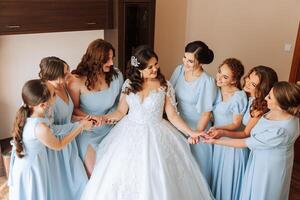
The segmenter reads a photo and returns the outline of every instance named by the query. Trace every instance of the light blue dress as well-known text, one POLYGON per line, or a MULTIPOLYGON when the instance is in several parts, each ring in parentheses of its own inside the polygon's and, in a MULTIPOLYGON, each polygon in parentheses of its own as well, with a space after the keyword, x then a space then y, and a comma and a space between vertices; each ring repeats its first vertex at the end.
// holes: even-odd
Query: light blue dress
MULTIPOLYGON (((184 120, 191 128, 195 130, 197 129, 197 125, 203 112, 208 112, 212 111, 213 107, 213 102, 215 101, 217 89, 214 78, 213 78, 208 74, 204 71, 203 72, 198 79, 189 82, 185 80, 184 76, 184 72, 183 65, 179 65, 175 70, 170 80, 170 81, 174 88, 176 97, 178 104, 178 110, 181 116, 184 120)), ((212 159, 213 145, 209 144, 200 143, 195 145, 190 145, 192 153, 196 160, 201 171, 209 184, 210 184, 211 179, 212 159)), ((208 123, 207 129, 211 127, 211 122, 208 123)))
MULTIPOLYGON (((61 150, 57 151, 47 148, 48 159, 50 163, 51 177, 51 181, 53 184, 53 200, 74 199, 74 200, 79 199, 88 180, 88 178, 82 161, 80 157, 77 145, 76 140, 73 140, 61 150)), ((77 124, 71 123, 71 119, 74 106, 72 100, 68 93, 68 103, 67 103, 57 95, 55 102, 52 107, 53 115, 53 124, 50 126, 56 136, 60 139, 64 137, 67 134, 71 132, 73 128, 76 128, 77 124)))
MULTIPOLYGON (((124 81, 121 72, 118 72, 118 76, 113 78, 113 80, 108 88, 104 90, 95 92, 91 92, 84 94, 80 94, 80 109, 84 112, 90 115, 104 115, 110 112, 117 106, 118 102, 118 98, 120 94, 122 86, 124 81)), ((88 145, 91 145, 93 149, 97 151, 97 147, 102 140, 108 133, 113 126, 111 125, 105 125, 97 127, 85 134, 80 134, 77 138, 77 142, 81 159, 83 160, 87 150, 88 145)))
POLYGON ((299 118, 292 117, 292 119, 279 121, 268 120, 263 116, 258 122, 251 132, 251 137, 246 139, 246 144, 251 150, 246 170, 242 189, 241 198, 243 200, 288 200, 294 157, 294 145, 295 141, 299 135, 299 118))
POLYGON ((14 146, 13 148, 11 157, 9 179, 8 181, 10 197, 11 200, 50 200, 53 193, 50 181, 51 174, 50 173, 48 159, 47 155, 46 146, 39 141, 36 136, 35 131, 36 125, 43 122, 49 124, 48 119, 44 118, 27 118, 26 123, 23 130, 23 144, 24 148, 25 156, 22 158, 17 157, 14 146))
MULTIPOLYGON (((234 200, 239 199, 244 174, 248 157, 248 148, 235 148, 218 145, 214 145, 213 158, 212 181, 211 188, 214 195, 217 200, 234 200)), ((231 98, 226 101, 222 101, 221 92, 222 91, 218 90, 216 101, 213 111, 214 125, 215 127, 231 124, 233 119, 233 115, 242 115, 246 112, 248 101, 245 91, 236 91, 231 98)))

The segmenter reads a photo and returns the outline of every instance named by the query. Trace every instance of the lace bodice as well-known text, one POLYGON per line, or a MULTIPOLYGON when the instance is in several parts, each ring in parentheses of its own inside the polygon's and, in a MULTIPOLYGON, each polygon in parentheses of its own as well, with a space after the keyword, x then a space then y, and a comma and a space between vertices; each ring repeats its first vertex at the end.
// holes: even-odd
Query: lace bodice
MULTIPOLYGON (((128 104, 129 108, 129 111, 127 117, 131 120, 141 124, 157 122, 161 121, 164 109, 165 102, 165 98, 166 96, 171 99, 170 100, 172 104, 175 108, 177 111, 176 106, 176 104, 174 90, 170 83, 168 82, 167 81, 168 88, 163 87, 163 86, 156 90, 152 90, 147 97, 146 96, 142 102, 138 94, 130 93, 126 96, 126 100, 128 104)), ((126 80, 121 91, 124 92, 126 88, 130 87, 130 80, 126 80)))

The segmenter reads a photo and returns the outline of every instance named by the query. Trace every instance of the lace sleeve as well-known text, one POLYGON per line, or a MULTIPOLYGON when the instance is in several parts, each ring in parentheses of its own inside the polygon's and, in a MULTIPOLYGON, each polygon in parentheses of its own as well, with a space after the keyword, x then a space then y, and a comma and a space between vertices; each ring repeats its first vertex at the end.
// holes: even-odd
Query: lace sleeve
POLYGON ((177 104, 175 95, 175 91, 173 87, 169 81, 167 81, 167 88, 168 86, 166 94, 170 101, 172 105, 175 109, 178 114, 179 114, 178 110, 177 109, 177 104))
POLYGON ((121 93, 126 93, 127 91, 130 87, 130 80, 128 79, 127 78, 122 87, 121 93))

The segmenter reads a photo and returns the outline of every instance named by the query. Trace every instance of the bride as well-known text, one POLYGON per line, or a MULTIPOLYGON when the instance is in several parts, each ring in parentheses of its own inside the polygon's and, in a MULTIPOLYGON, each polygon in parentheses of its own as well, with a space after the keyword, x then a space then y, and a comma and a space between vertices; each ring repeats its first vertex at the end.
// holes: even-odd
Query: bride
POLYGON ((158 58, 154 51, 145 45, 138 48, 129 65, 128 77, 123 86, 118 107, 116 111, 110 114, 104 116, 110 123, 114 121, 119 121, 109 134, 100 144, 97 151, 97 161, 92 175, 80 199, 87 200, 95 199, 106 200, 189 200, 213 199, 210 190, 193 157, 190 151, 189 146, 186 140, 177 129, 178 129, 187 136, 197 137, 198 133, 190 129, 179 116, 176 109, 176 105, 173 88, 160 72, 158 62, 158 58), (168 118, 175 128, 167 121, 162 118, 164 109, 168 118))

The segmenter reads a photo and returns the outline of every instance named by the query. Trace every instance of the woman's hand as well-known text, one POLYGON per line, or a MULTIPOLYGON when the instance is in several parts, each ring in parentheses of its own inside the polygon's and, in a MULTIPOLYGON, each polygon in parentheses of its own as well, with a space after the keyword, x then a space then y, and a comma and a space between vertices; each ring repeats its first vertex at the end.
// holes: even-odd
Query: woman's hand
POLYGON ((200 142, 202 137, 203 138, 205 138, 203 139, 207 138, 207 135, 205 131, 192 131, 194 132, 190 133, 190 137, 188 138, 188 142, 191 144, 196 144, 200 142))
POLYGON ((104 117, 104 123, 110 125, 116 124, 118 121, 119 120, 113 119, 109 119, 104 117))
POLYGON ((214 131, 218 129, 217 128, 213 126, 212 127, 211 126, 207 132, 209 135, 209 133, 214 131))
POLYGON ((89 120, 93 122, 94 126, 101 126, 105 124, 104 121, 104 116, 103 115, 97 116, 93 115, 89 115, 89 120))
POLYGON ((192 131, 189 133, 189 137, 194 138, 198 138, 198 137, 206 135, 207 134, 203 131, 192 131))
POLYGON ((91 122, 88 118, 84 118, 86 119, 81 120, 79 124, 79 125, 82 129, 83 130, 87 130, 87 131, 91 130, 94 126, 92 120, 91 122))
POLYGON ((224 131, 221 129, 214 129, 216 128, 212 129, 211 131, 211 128, 208 132, 208 135, 210 139, 218 139, 224 136, 225 136, 224 131))
POLYGON ((188 139, 188 143, 191 144, 196 144, 200 142, 200 137, 195 138, 189 137, 188 139))

